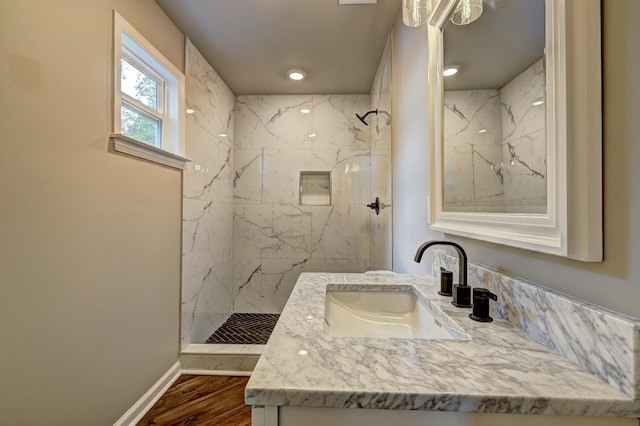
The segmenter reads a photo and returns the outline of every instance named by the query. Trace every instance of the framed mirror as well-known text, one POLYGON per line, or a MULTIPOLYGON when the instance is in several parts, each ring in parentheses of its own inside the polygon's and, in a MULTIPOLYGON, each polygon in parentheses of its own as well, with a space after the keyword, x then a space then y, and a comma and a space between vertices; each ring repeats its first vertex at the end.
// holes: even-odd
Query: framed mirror
POLYGON ((430 154, 430 227, 441 232, 587 261, 602 261, 602 134, 600 30, 600 0, 433 0, 433 10, 429 20, 430 154), (460 25, 460 9, 482 4, 480 16, 475 8, 472 22, 460 25))

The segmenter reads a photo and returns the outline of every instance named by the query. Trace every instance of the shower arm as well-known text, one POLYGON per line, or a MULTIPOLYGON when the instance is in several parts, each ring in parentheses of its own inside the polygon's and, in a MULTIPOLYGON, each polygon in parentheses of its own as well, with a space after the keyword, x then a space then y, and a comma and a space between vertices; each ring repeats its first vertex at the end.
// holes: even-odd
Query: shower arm
POLYGON ((379 112, 377 108, 376 110, 372 110, 367 112, 367 113, 362 116, 357 113, 356 112, 356 116, 364 125, 368 126, 368 124, 365 120, 370 114, 374 113, 377 115, 379 112))

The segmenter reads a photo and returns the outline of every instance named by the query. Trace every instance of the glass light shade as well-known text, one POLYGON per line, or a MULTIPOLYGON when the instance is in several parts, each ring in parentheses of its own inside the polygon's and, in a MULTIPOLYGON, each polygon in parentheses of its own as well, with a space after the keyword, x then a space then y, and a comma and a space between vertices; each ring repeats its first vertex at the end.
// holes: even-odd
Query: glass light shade
POLYGON ((412 27, 416 27, 426 23, 431 12, 431 0, 402 0, 403 16, 403 23, 408 26, 412 27))
POLYGON ((465 25, 469 24, 478 19, 481 15, 483 11, 483 0, 459 0, 459 1, 450 19, 453 24, 458 25, 465 25))

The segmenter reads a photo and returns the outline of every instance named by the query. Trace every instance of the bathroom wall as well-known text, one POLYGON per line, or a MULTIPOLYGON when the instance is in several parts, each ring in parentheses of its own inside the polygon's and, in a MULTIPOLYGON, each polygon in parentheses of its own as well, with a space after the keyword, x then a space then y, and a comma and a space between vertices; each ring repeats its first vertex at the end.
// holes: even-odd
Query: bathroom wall
MULTIPOLYGON (((636 77, 640 72, 640 59, 636 40, 640 40, 640 28, 633 19, 640 14, 640 2, 633 0, 603 0, 602 5, 603 39, 603 98, 604 236, 604 261, 599 263, 586 263, 465 238, 446 237, 461 243, 473 260, 508 274, 547 286, 556 290, 628 315, 640 317, 640 250, 640 184, 640 168, 635 166, 635 160, 640 158, 640 121, 640 81, 636 77)), ((428 195, 428 153, 424 145, 428 139, 428 127, 409 123, 411 118, 427 123, 426 70, 426 36, 397 24, 394 28, 393 70, 394 119, 405 118, 404 126, 411 126, 412 132, 394 122, 394 150, 416 145, 415 181, 425 183, 414 188, 396 183, 398 170, 394 168, 394 199, 411 197, 425 203, 428 195), (407 93, 408 84, 415 89, 415 94, 407 93)), ((397 214, 394 219, 394 248, 398 246, 398 236, 412 232, 418 234, 414 240, 444 238, 443 234, 430 231, 426 225, 426 207, 411 204, 409 212, 415 222, 402 222, 397 214), (408 228, 396 232, 397 227, 408 228)), ((399 262, 409 262, 415 251, 414 242, 406 238, 407 243, 394 251, 394 268, 401 272, 409 271, 399 262)), ((572 10, 580 7, 581 0, 567 0, 567 7, 572 10)))
POLYGON ((179 348, 181 171, 111 152, 110 141, 112 106, 112 15, 114 8, 135 27, 179 69, 184 69, 184 37, 153 0, 72 0, 57 2, 38 0, 3 0, 0 4, 0 50, 3 54, 0 69, 0 126, 2 130, 0 164, 0 263, 2 294, 0 298, 0 405, 2 425, 112 425, 177 361, 179 348))
POLYGON ((444 133, 444 183, 445 187, 444 196, 445 210, 464 211, 545 213, 546 209, 546 153, 545 108, 544 103, 537 105, 534 101, 544 101, 544 59, 540 59, 498 90, 465 90, 445 92, 444 133))
POLYGON ((181 339, 182 346, 192 343, 203 343, 231 314, 233 306, 233 155, 235 96, 193 44, 187 39, 186 48, 186 106, 194 112, 187 115, 186 142, 186 156, 191 160, 183 174, 182 312, 181 339))
POLYGON ((370 201, 370 164, 371 150, 368 128, 355 117, 369 110, 370 95, 276 95, 271 96, 237 96, 236 101, 236 127, 233 183, 234 187, 234 312, 278 313, 282 310, 300 272, 331 271, 363 272, 370 267, 371 210, 365 207, 370 201), (332 204, 324 206, 299 205, 299 175, 301 171, 331 171, 332 204), (309 114, 300 113, 302 108, 311 109, 309 114))
POLYGON ((376 196, 380 198, 381 205, 385 206, 378 215, 371 214, 371 268, 375 270, 392 270, 392 213, 391 202, 392 192, 391 149, 391 55, 390 37, 389 37, 379 63, 370 94, 371 103, 370 110, 379 110, 377 115, 370 115, 367 119, 370 134, 371 146, 371 201, 375 200, 376 196))
POLYGON ((426 257, 419 265, 413 261, 416 250, 422 242, 440 237, 440 233, 429 230, 428 220, 429 172, 428 86, 427 81, 428 51, 427 28, 423 26, 415 28, 404 26, 400 15, 394 26, 392 37, 392 153, 393 231, 393 271, 401 273, 427 273, 431 271, 430 262, 426 257))

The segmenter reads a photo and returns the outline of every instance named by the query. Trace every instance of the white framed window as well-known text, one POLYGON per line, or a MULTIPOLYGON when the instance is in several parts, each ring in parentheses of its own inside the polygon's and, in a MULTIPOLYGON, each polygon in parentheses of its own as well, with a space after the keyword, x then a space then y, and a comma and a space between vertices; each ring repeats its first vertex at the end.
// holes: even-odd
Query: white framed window
POLYGON ((114 10, 114 49, 113 72, 114 76, 113 105, 113 130, 111 137, 114 141, 114 150, 173 167, 183 169, 188 159, 184 158, 184 96, 185 76, 120 15, 114 10))

